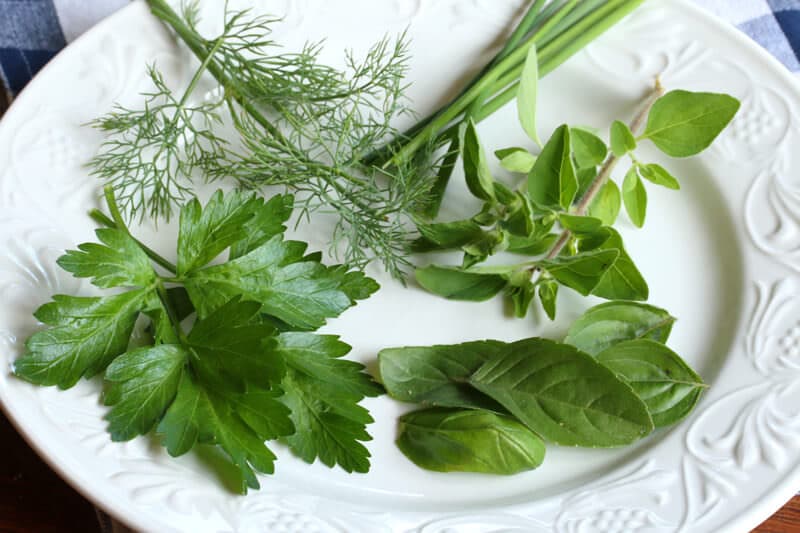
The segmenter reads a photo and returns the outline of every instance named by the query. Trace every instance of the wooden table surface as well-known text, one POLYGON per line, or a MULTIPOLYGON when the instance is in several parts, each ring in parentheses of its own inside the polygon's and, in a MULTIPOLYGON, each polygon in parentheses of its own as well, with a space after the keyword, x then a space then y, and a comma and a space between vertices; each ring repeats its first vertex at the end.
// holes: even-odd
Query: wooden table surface
MULTIPOLYGON (((56 475, 33 451, 19 435, 4 415, 0 414, 0 499, 0 533, 56 532, 60 533, 73 532, 87 533, 100 531, 94 508, 89 502, 56 475)), ((759 533, 800 533, 800 496, 796 496, 780 510, 753 531, 759 533)), ((5 96, 0 88, 0 117, 6 107, 5 96)))

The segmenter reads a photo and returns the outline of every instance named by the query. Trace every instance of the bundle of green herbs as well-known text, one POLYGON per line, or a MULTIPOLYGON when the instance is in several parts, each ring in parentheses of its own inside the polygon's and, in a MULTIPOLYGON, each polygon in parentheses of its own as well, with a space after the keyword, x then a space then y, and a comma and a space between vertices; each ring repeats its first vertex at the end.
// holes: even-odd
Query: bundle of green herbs
POLYGON ((272 473, 275 456, 264 443, 277 438, 303 459, 358 472, 369 470, 366 426, 373 419, 359 401, 384 391, 359 364, 341 359, 351 348, 336 337, 313 332, 379 287, 360 270, 375 258, 397 279, 413 267, 412 254, 448 249, 464 254, 459 265, 428 265, 414 272, 421 287, 446 298, 478 302, 504 292, 521 318, 537 296, 548 316, 555 317, 559 286, 612 301, 587 310, 561 342, 534 337, 511 343, 482 340, 447 346, 391 348, 379 353, 380 379, 391 397, 426 408, 401 417, 398 447, 423 468, 509 474, 537 467, 543 461, 545 441, 563 445, 601 447, 626 445, 689 414, 705 386, 698 374, 665 345, 674 321, 667 311, 645 304, 650 290, 614 227, 623 203, 633 224, 643 226, 648 201, 644 181, 677 190, 679 183, 663 166, 639 160, 635 148, 647 140, 670 157, 691 157, 709 146, 735 115, 740 104, 729 95, 668 91, 657 85, 629 126, 615 120, 607 142, 594 132, 563 124, 542 144, 536 130, 537 81, 637 7, 644 0, 534 0, 498 54, 454 100, 404 133, 393 128, 398 116, 411 111, 404 95, 408 56, 405 36, 377 43, 362 59, 347 55, 347 73, 321 64, 316 43, 296 53, 281 52, 269 36, 274 19, 226 10, 222 33, 207 39, 198 30, 198 6, 189 3, 180 15, 163 0, 146 0, 153 11, 197 57, 200 63, 186 89, 175 94, 154 65, 148 70, 154 87, 139 109, 119 107, 91 124, 109 135, 89 168, 106 183, 105 196, 110 216, 93 210, 99 243, 84 243, 57 261, 63 269, 113 293, 97 297, 56 296, 35 313, 46 328, 29 337, 15 374, 36 384, 69 388, 82 378, 103 374, 111 439, 124 441, 155 430, 171 455, 182 455, 198 444, 217 445, 237 469, 239 491, 259 487, 255 472, 272 473), (519 189, 493 177, 475 124, 513 99, 532 149, 514 147, 496 152, 503 168, 522 177, 519 189), (343 249, 343 265, 326 266, 320 252, 308 253, 304 243, 283 239, 287 221, 295 208, 303 220, 323 211, 337 215, 330 256, 343 249), (179 210, 176 264, 134 239, 126 221, 167 218, 179 210), (451 174, 460 159, 469 189, 484 206, 469 220, 434 221, 451 174), (203 207, 193 194, 195 181, 231 180, 239 191, 214 194, 203 207), (194 93, 207 75, 220 86, 210 101, 194 93), (505 251, 526 257, 511 264, 482 264, 505 251), (625 159, 631 160, 621 188, 612 180, 615 167, 625 159), (276 184, 288 190, 265 201, 257 193, 276 184))

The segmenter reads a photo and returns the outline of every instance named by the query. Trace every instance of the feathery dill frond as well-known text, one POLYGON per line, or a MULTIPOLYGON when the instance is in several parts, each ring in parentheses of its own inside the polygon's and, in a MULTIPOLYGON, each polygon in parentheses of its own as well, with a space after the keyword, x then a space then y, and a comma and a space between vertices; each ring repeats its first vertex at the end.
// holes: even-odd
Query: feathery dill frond
POLYGON ((406 36, 381 39, 360 58, 347 51, 343 70, 320 63, 321 43, 310 43, 298 52, 283 52, 271 36, 271 27, 279 19, 253 15, 248 11, 226 12, 222 33, 208 40, 198 32, 196 6, 187 6, 182 19, 162 8, 153 11, 171 25, 202 61, 184 96, 176 98, 154 67, 150 71, 156 90, 146 96, 143 111, 119 108, 92 124, 111 135, 91 164, 93 174, 113 185, 122 206, 131 217, 169 217, 173 207, 192 193, 193 179, 200 172, 206 180, 231 179, 242 187, 253 189, 278 185, 299 194, 300 210, 306 217, 316 211, 333 212, 339 217, 331 235, 332 251, 350 264, 361 266, 378 258, 389 272, 399 277, 407 264, 408 216, 429 190, 432 182, 422 164, 405 165, 402 169, 381 170, 361 163, 362 155, 399 134, 391 123, 399 116, 410 112, 404 94, 408 60, 406 36), (193 103, 192 92, 206 70, 216 78, 222 88, 220 99, 209 102, 193 103), (215 134, 215 126, 223 122, 222 114, 234 123, 239 137, 227 142, 215 134))

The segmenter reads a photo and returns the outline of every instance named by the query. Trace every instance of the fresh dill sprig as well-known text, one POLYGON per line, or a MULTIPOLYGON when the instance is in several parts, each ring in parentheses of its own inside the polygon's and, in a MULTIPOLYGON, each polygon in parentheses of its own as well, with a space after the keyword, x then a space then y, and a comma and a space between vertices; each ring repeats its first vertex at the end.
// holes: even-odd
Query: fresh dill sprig
POLYGON ((113 187, 121 207, 132 218, 143 220, 145 216, 169 219, 174 206, 184 202, 192 195, 191 185, 197 169, 207 167, 211 162, 225 157, 227 143, 215 133, 215 126, 222 123, 218 111, 220 101, 189 102, 190 87, 180 99, 175 96, 156 67, 152 64, 147 71, 155 89, 145 94, 144 108, 137 110, 116 105, 110 114, 93 121, 89 125, 109 134, 98 154, 89 162, 91 173, 113 187))
POLYGON ((380 260, 388 272, 399 278, 408 264, 409 218, 424 200, 433 183, 424 151, 413 160, 388 170, 363 164, 362 155, 399 134, 391 124, 398 116, 410 112, 404 95, 408 58, 405 35, 379 41, 361 59, 348 51, 343 70, 320 63, 320 43, 309 43, 299 52, 283 52, 271 37, 271 26, 278 20, 267 16, 254 16, 248 11, 226 12, 222 33, 208 40, 197 30, 198 14, 196 2, 184 6, 182 18, 162 0, 148 0, 154 14, 171 26, 202 62, 181 98, 176 97, 153 66, 150 71, 156 90, 146 95, 142 111, 118 107, 109 115, 91 123, 110 134, 99 153, 90 163, 94 174, 113 186, 129 218, 169 218, 174 207, 192 193, 193 179, 200 175, 207 181, 232 178, 240 188, 257 189, 278 185, 296 193, 302 216, 317 211, 334 212, 338 218, 331 237, 331 251, 352 266, 362 266, 374 259, 380 260), (219 97, 206 102, 193 94, 201 77, 208 71, 220 85, 219 97), (227 120, 235 126, 239 138, 225 140, 216 133, 227 120))

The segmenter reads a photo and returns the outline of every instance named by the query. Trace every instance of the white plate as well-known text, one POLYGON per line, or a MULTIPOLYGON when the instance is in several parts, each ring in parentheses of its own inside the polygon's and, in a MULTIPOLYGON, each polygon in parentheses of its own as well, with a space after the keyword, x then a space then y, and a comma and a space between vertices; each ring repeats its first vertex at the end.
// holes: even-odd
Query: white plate
MULTIPOLYGON (((171 460, 154 440, 142 437, 125 444, 111 444, 105 431, 99 381, 85 382, 68 391, 31 386, 12 377, 10 367, 36 323, 30 313, 55 292, 82 293, 92 290, 58 269, 53 260, 65 249, 92 238, 92 225, 84 213, 97 202, 98 186, 82 167, 103 138, 81 124, 109 110, 114 101, 135 105, 145 84, 144 64, 156 60, 171 80, 185 79, 192 65, 142 3, 135 3, 90 32, 54 60, 19 97, 0 124, 0 359, 0 398, 7 413, 40 454, 83 493, 132 527, 156 531, 665 531, 744 531, 765 518, 800 488, 800 297, 800 152, 797 148, 800 93, 786 69, 739 33, 682 0, 655 0, 550 76, 541 85, 541 133, 546 136, 560 121, 605 128, 613 118, 628 118, 658 73, 667 87, 731 92, 744 104, 734 123, 705 155, 686 161, 664 161, 653 151, 645 155, 668 166, 683 180, 682 192, 651 189, 649 220, 643 231, 622 223, 628 248, 651 284, 651 303, 665 307, 679 318, 671 343, 712 385, 691 418, 630 448, 607 451, 550 448, 543 468, 513 478, 424 472, 407 461, 393 446, 395 419, 405 408, 384 397, 365 402, 378 420, 370 428, 373 469, 368 475, 350 475, 318 465, 307 466, 280 449, 276 476, 262 478, 263 489, 242 497, 227 493, 196 456, 171 460)), ((290 47, 327 36, 326 61, 337 62, 344 47, 362 49, 381 36, 408 27, 413 40, 412 97, 424 113, 485 59, 522 1, 276 0, 260 2, 258 8, 287 16, 274 38, 290 47)), ((380 278, 385 289, 326 327, 354 346, 353 356, 368 363, 382 346, 560 334, 589 303, 563 291, 559 321, 551 324, 542 319, 513 320, 504 316, 500 300, 479 304, 449 302, 380 278)), ((509 107, 481 126, 485 143, 492 149, 526 142, 509 107)), ((169 255, 175 232, 167 226, 156 236, 151 227, 135 230, 169 255)), ((465 192, 454 186, 449 205, 460 205, 465 192)), ((320 233, 299 234, 324 248, 320 233)))

